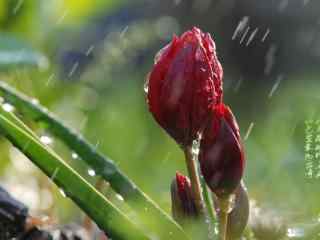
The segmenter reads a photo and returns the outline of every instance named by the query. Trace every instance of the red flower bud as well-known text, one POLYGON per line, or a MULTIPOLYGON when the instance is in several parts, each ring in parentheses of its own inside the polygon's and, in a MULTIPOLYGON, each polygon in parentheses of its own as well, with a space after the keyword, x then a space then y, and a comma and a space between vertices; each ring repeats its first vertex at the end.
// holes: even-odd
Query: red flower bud
POLYGON ((245 162, 243 150, 241 143, 238 125, 230 109, 223 104, 219 104, 213 108, 212 117, 208 125, 204 130, 200 144, 200 149, 199 158, 201 170, 206 182, 210 188, 218 197, 222 197, 231 194, 238 186, 242 177, 245 162))
POLYGON ((171 187, 172 209, 172 213, 173 217, 177 222, 182 223, 188 220, 188 218, 193 217, 193 218, 198 216, 198 212, 193 198, 192 195, 192 191, 190 181, 187 177, 177 172, 176 174, 176 178, 172 181, 171 187))
POLYGON ((223 73, 222 68, 217 58, 215 50, 215 45, 209 33, 204 33, 199 29, 194 27, 192 30, 186 32, 180 37, 174 36, 172 41, 159 52, 156 57, 154 66, 148 77, 148 92, 147 97, 150 110, 156 120, 167 132, 172 137, 180 144, 184 146, 191 145, 192 141, 197 138, 199 133, 208 119, 208 115, 213 105, 222 101, 222 79, 223 73))

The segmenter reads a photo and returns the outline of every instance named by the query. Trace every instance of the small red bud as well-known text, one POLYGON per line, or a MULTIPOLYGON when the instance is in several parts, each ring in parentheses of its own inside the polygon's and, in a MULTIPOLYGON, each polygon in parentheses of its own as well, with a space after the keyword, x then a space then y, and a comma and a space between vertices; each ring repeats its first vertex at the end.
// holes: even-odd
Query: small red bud
POLYGON ((198 136, 208 119, 208 115, 213 105, 222 101, 222 84, 223 70, 217 58, 215 50, 215 45, 209 33, 204 33, 199 29, 194 27, 192 30, 186 32, 180 37, 174 36, 172 41, 159 52, 156 57, 155 64, 148 77, 147 81, 148 89, 147 98, 150 111, 161 127, 182 146, 190 146, 198 136))
POLYGON ((245 163, 243 148, 240 142, 241 141, 239 131, 238 125, 230 109, 223 104, 219 104, 212 109, 212 116, 207 127, 204 130, 200 144, 200 149, 199 158, 201 170, 206 182, 212 191, 219 197, 223 197, 231 194, 238 186, 242 177, 245 163))
POLYGON ((191 218, 194 218, 198 216, 198 212, 196 208, 195 202, 192 196, 192 191, 190 181, 187 177, 177 172, 175 178, 172 182, 171 187, 172 213, 173 217, 177 222, 182 223, 186 221, 191 218))

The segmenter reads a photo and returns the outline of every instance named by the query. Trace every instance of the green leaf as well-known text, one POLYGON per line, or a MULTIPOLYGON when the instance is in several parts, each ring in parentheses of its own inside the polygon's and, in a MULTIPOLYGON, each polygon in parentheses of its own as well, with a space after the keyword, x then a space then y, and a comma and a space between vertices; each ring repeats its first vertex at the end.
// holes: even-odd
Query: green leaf
POLYGON ((3 82, 0 82, 0 95, 9 103, 13 105, 22 113, 33 120, 45 123, 53 134, 64 142, 70 149, 78 154, 97 174, 110 183, 111 187, 124 198, 124 199, 129 206, 136 211, 141 221, 152 233, 162 239, 190 239, 179 225, 137 186, 116 166, 112 160, 98 152, 94 146, 88 142, 80 135, 65 125, 46 109, 38 104, 34 104, 31 99, 13 89, 3 82))
POLYGON ((29 45, 24 42, 17 39, 11 36, 1 33, 0 40, 0 70, 4 70, 10 68, 15 68, 18 66, 32 66, 46 69, 48 66, 48 59, 44 55, 39 52, 32 49, 29 45))
POLYGON ((8 114, 2 109, 0 109, 0 129, 8 139, 50 178, 54 182, 65 192, 66 196, 70 197, 73 201, 93 219, 101 229, 108 233, 109 236, 115 239, 134 239, 138 240, 143 239, 148 239, 126 216, 91 185, 67 164, 62 159, 46 146, 40 143, 39 139, 35 138, 35 134, 30 135, 31 130, 22 125, 18 126, 7 118, 8 114))

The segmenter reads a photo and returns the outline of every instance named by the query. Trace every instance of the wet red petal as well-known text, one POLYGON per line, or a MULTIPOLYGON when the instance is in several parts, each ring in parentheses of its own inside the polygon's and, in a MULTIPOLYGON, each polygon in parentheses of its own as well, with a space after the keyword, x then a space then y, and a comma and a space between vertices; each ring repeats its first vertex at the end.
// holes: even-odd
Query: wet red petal
POLYGON ((244 157, 243 148, 240 142, 240 138, 238 135, 238 127, 230 109, 223 105, 219 105, 214 109, 214 113, 208 126, 204 131, 200 145, 200 149, 199 160, 202 173, 210 189, 218 195, 226 195, 232 193, 236 188, 240 182, 243 173, 245 161, 244 157))
POLYGON ((179 144, 185 145, 190 145, 200 132, 207 121, 212 107, 215 103, 216 96, 221 97, 220 89, 217 93, 215 87, 221 88, 222 84, 216 84, 217 76, 221 76, 221 72, 215 74, 214 69, 219 69, 222 65, 216 66, 218 62, 215 55, 215 46, 209 34, 203 34, 199 28, 195 28, 186 32, 180 37, 174 37, 171 43, 168 45, 158 54, 156 63, 151 72, 149 78, 148 100, 149 108, 156 120, 179 144))

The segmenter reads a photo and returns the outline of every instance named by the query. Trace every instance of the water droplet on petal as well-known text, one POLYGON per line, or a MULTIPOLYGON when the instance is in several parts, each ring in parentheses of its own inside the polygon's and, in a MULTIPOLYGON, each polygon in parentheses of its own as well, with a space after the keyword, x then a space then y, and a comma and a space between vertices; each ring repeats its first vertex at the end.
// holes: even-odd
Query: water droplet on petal
POLYGON ((144 86, 144 91, 147 95, 148 94, 149 86, 149 81, 150 73, 148 73, 148 74, 145 81, 144 86))
POLYGON ((200 141, 196 140, 194 140, 192 146, 192 154, 196 156, 199 154, 200 148, 200 141))

